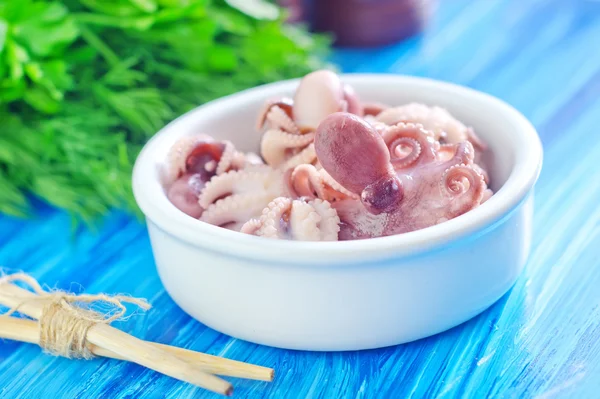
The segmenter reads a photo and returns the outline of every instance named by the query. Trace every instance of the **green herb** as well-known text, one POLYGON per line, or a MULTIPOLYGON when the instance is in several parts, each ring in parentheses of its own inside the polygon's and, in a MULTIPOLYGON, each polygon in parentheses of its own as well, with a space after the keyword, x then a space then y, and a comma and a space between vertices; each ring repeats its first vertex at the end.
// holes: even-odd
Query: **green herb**
POLYGON ((309 34, 301 28, 284 24, 284 13, 270 2, 253 0, 254 8, 241 1, 177 0, 68 0, 56 1, 0 0, 0 212, 18 216, 31 215, 30 194, 68 211, 77 219, 90 223, 112 207, 138 213, 132 196, 130 179, 132 163, 144 142, 168 121, 202 103, 252 86, 302 75, 323 66, 321 59, 330 44, 328 38, 309 34))

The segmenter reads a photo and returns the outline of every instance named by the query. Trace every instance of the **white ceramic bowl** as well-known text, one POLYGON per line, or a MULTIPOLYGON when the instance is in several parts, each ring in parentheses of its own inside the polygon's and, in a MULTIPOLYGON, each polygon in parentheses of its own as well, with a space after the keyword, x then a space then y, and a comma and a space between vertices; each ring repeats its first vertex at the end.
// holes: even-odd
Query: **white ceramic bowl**
POLYGON ((160 181, 160 170, 171 145, 181 136, 203 132, 220 139, 229 139, 242 151, 258 151, 260 136, 254 129, 256 115, 264 100, 274 96, 292 94, 299 81, 284 81, 255 88, 206 104, 173 121, 148 142, 136 162, 133 177, 134 196, 145 215, 158 272, 167 291, 182 309, 211 328, 239 339, 281 348, 324 351, 355 350, 391 346, 436 334, 470 319, 498 300, 513 284, 521 272, 530 251, 533 204, 532 192, 542 165, 542 146, 534 128, 520 113, 500 100, 467 88, 431 80, 393 75, 342 75, 342 79, 353 86, 362 99, 398 105, 414 101, 445 107, 456 117, 474 128, 494 151, 490 172, 496 194, 483 205, 459 217, 435 226, 406 234, 365 240, 333 242, 301 242, 266 239, 243 234, 200 222, 180 212, 168 201, 160 181))

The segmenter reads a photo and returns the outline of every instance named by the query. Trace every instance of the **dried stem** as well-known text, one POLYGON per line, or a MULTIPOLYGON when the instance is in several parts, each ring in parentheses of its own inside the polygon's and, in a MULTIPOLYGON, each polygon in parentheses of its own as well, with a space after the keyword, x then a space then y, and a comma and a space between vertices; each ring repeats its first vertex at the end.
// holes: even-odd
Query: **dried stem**
MULTIPOLYGON (((191 383, 212 391, 231 396, 233 389, 230 383, 217 377, 213 374, 269 381, 273 380, 273 369, 257 366, 161 344, 144 341, 129 335, 106 324, 99 323, 94 325, 88 330, 86 338, 88 347, 94 355, 131 361, 177 379, 191 383)), ((41 317, 46 299, 12 284, 3 284, 0 289, 0 304, 16 309, 21 313, 36 319, 41 317)), ((0 337, 31 343, 39 344, 39 324, 34 321, 5 316, 0 318, 0 337)))

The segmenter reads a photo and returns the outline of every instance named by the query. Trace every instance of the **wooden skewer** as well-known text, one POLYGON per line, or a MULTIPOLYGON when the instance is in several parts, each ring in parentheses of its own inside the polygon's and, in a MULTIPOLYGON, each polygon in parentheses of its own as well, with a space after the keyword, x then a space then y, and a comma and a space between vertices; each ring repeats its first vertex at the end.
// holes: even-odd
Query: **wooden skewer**
MULTIPOLYGON (((159 347, 181 358, 194 363, 202 367, 205 372, 218 375, 264 381, 272 381, 274 376, 273 369, 210 355, 182 348, 146 341, 150 345, 159 347)), ((0 338, 7 339, 39 345, 39 329, 38 325, 35 321, 13 317, 0 317, 0 338)), ((104 357, 120 360, 129 360, 124 357, 96 345, 90 344, 89 349, 94 355, 104 357)))
MULTIPOLYGON (((223 395, 232 396, 233 388, 230 383, 216 376, 209 374, 199 366, 182 359, 160 347, 153 346, 146 342, 136 338, 106 324, 97 324, 88 329, 86 337, 87 341, 97 346, 104 348, 125 358, 130 361, 161 373, 223 395)), ((42 317, 43 301, 29 301, 23 302, 23 299, 31 299, 35 294, 11 284, 5 284, 0 291, 0 303, 11 308, 18 306, 18 311, 36 319, 42 317)))

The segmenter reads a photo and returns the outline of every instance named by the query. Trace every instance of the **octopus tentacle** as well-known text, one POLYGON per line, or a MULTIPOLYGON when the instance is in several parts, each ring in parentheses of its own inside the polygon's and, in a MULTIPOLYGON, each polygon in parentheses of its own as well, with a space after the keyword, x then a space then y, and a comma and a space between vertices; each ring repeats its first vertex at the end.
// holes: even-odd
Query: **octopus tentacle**
POLYGON ((302 203, 299 201, 294 201, 291 219, 292 230, 295 238, 304 241, 337 241, 340 228, 340 219, 337 214, 336 210, 332 208, 330 203, 319 199, 316 199, 307 203, 302 203), (302 213, 298 210, 302 207, 304 212, 310 211, 307 216, 303 217, 302 213))
POLYGON ((308 146, 298 153, 289 158, 287 161, 280 166, 280 169, 284 170, 296 167, 303 164, 313 164, 317 160, 317 156, 315 150, 314 144, 312 143, 308 145, 308 146))
POLYGON ((298 197, 317 198, 323 198, 325 194, 325 188, 322 177, 314 166, 309 164, 303 164, 294 168, 290 178, 292 188, 298 197))
POLYGON ((326 187, 326 193, 324 199, 328 200, 343 199, 348 198, 358 200, 360 196, 348 190, 339 183, 324 169, 320 168, 318 170, 322 180, 326 187), (327 189, 328 185, 333 191, 333 193, 327 189), (342 196, 338 195, 342 193, 342 196))
POLYGON ((348 112, 359 116, 363 116, 363 107, 358 96, 352 86, 344 83, 343 88, 344 101, 345 105, 343 112, 348 112))
POLYGON ((290 114, 278 106, 273 106, 270 110, 266 117, 269 124, 271 128, 276 128, 294 134, 298 134, 300 133, 298 128, 293 120, 290 116, 290 114))
POLYGON ((274 198, 282 194, 284 190, 282 176, 281 172, 266 166, 254 166, 254 167, 236 171, 231 171, 221 175, 213 177, 204 187, 198 201, 200 205, 206 209, 212 204, 224 197, 231 195, 251 193, 259 191, 274 198))
POLYGON ((435 135, 436 140, 449 143, 456 143, 467 140, 467 132, 468 128, 462 123, 453 117, 446 109, 436 106, 431 107, 420 103, 411 103, 400 106, 386 109, 377 115, 378 120, 389 125, 394 125, 400 122, 409 122, 422 124, 427 130, 431 130, 435 135))
POLYGON ((186 172, 188 159, 195 148, 201 145, 206 145, 206 151, 211 153, 216 158, 220 158, 220 154, 222 151, 221 144, 215 141, 212 137, 202 134, 192 136, 185 136, 176 141, 170 149, 167 155, 167 166, 168 164, 167 177, 168 181, 172 182, 186 172))
POLYGON ((485 184, 488 185, 489 185, 490 181, 488 172, 476 163, 473 163, 471 166, 480 174, 481 174, 484 179, 485 184))
POLYGON ((375 128, 377 132, 381 135, 385 134, 384 133, 389 127, 388 125, 384 123, 377 120, 374 116, 370 115, 366 115, 363 119, 375 128))
POLYGON ((454 144, 442 144, 437 151, 437 159, 441 161, 448 161, 452 159, 456 153, 456 145, 454 144))
POLYGON ((219 200, 207 207, 200 218, 201 221, 219 226, 234 222, 244 222, 259 215, 266 205, 273 199, 273 194, 266 192, 253 192, 255 193, 234 194, 219 200))
POLYGON ((268 116, 272 108, 276 107, 285 112, 289 119, 292 120, 293 118, 293 99, 286 97, 277 99, 273 99, 266 101, 262 108, 259 112, 256 124, 256 129, 260 131, 268 120, 268 116))
POLYGON ((218 175, 225 173, 230 170, 235 170, 240 169, 244 167, 246 162, 245 156, 243 153, 236 151, 234 145, 229 141, 223 141, 224 149, 221 158, 217 164, 215 173, 218 175))
POLYGON ((338 233, 340 229, 340 220, 336 212, 328 202, 318 199, 308 201, 294 200, 284 197, 279 197, 270 202, 262 212, 260 218, 251 220, 242 226, 241 231, 246 233, 268 238, 283 239, 293 239, 303 241, 334 241, 338 239, 338 233))
POLYGON ((297 150, 305 147, 314 141, 314 133, 310 133, 302 135, 291 134, 277 129, 271 129, 266 132, 263 137, 261 143, 261 154, 267 163, 275 167, 279 166, 288 159, 290 150, 297 150))
POLYGON ((311 204, 306 202, 296 200, 292 202, 292 208, 290 214, 290 236, 301 241, 319 241, 321 236, 319 228, 319 225, 321 221, 321 217, 315 210, 311 204))
POLYGON ((289 214, 292 205, 292 201, 290 198, 280 197, 271 201, 263 211, 260 218, 261 226, 256 233, 257 235, 268 238, 279 238, 283 239, 287 238, 289 227, 289 214))
POLYGON ((468 141, 463 141, 455 145, 455 153, 453 157, 449 162, 454 165, 455 164, 467 164, 469 165, 473 163, 474 159, 474 149, 472 144, 468 141))
POLYGON ((434 149, 434 142, 432 134, 424 129, 422 125, 407 123, 399 123, 384 132, 382 136, 390 152, 390 160, 395 169, 400 169, 412 166, 418 161, 429 162, 435 160, 436 156, 434 149), (409 152, 405 153, 408 148, 409 152))
MULTIPOLYGON (((486 187, 482 176, 477 171, 473 169, 471 165, 459 164, 461 165, 455 165, 447 169, 444 174, 441 181, 442 189, 448 196, 455 198, 471 192, 471 197, 456 213, 461 214, 481 203, 486 187)), ((450 202, 453 206, 459 203, 459 201, 450 202)))
POLYGON ((254 235, 255 235, 262 225, 262 223, 259 219, 253 218, 244 223, 240 229, 240 232, 245 234, 254 235))
POLYGON ((202 214, 204 208, 198 204, 198 198, 205 185, 218 171, 232 168, 235 160, 232 154, 235 150, 232 143, 224 141, 218 142, 205 135, 197 135, 195 136, 187 136, 180 139, 171 147, 167 156, 168 166, 167 170, 163 170, 164 174, 161 179, 167 187, 167 197, 178 209, 192 217, 197 218, 202 214))

